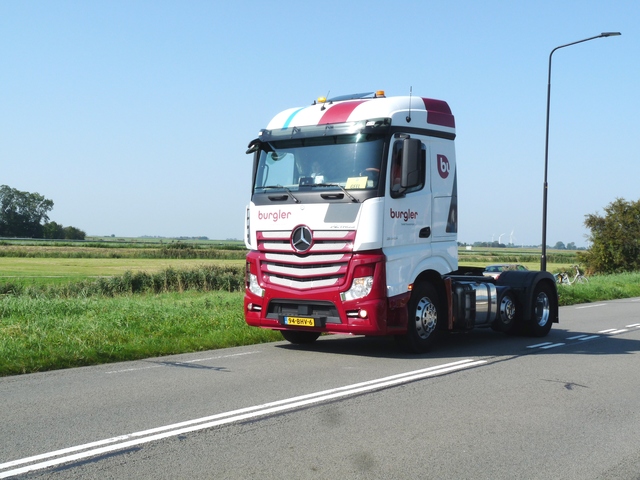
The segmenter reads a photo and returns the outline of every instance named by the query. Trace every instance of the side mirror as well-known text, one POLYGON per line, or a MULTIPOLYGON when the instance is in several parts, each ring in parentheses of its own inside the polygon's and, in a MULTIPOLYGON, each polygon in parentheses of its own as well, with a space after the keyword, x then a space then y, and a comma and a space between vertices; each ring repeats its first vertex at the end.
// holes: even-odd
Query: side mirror
POLYGON ((422 182, 422 175, 421 175, 423 166, 421 161, 422 157, 422 144, 419 139, 405 138, 403 141, 401 180, 401 187, 404 189, 412 188, 418 185, 422 182))
POLYGON ((248 150, 247 148, 246 154, 254 153, 255 152, 259 150, 261 144, 262 144, 261 140, 256 138, 257 139, 252 140, 248 145, 248 150))

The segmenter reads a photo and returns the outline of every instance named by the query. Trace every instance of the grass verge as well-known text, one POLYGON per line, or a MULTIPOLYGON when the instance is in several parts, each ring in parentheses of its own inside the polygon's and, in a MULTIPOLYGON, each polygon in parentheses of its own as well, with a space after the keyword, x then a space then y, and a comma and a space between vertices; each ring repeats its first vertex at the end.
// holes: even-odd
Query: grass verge
POLYGON ((8 295, 0 301, 0 376, 11 375, 143 358, 275 341, 282 338, 276 332, 248 327, 243 318, 243 294, 239 292, 207 292, 189 291, 158 294, 80 297, 72 298, 52 298, 8 295))
POLYGON ((584 284, 562 285, 558 285, 559 299, 560 306, 563 306, 607 300, 637 297, 640 297, 640 272, 635 272, 612 275, 606 275, 589 277, 589 283, 584 284))

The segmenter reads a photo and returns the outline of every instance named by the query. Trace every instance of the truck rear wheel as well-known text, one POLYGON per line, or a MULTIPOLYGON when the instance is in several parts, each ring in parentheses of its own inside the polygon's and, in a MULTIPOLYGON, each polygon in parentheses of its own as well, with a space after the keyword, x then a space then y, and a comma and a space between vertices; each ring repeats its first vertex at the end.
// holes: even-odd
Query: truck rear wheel
POLYGON ((407 351, 414 353, 423 353, 429 350, 432 346, 439 332, 443 316, 443 312, 437 291, 432 284, 428 283, 417 284, 413 291, 408 306, 408 323, 406 335, 396 337, 397 340, 401 347, 407 351))
POLYGON ((291 330, 281 330, 281 333, 284 339, 294 344, 310 344, 316 341, 319 336, 320 336, 320 332, 314 332, 291 330))
POLYGON ((556 298, 553 294, 551 287, 544 283, 539 283, 535 288, 533 296, 531 318, 528 331, 531 335, 537 337, 542 337, 548 334, 552 325, 554 313, 557 309, 556 298))

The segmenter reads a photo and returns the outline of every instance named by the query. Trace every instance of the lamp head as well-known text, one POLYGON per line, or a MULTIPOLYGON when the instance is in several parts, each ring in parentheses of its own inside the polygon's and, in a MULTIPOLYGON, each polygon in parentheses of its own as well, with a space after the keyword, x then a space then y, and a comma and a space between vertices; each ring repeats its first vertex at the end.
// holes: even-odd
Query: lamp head
POLYGON ((619 36, 622 34, 619 32, 604 32, 599 36, 604 37, 615 36, 619 36))

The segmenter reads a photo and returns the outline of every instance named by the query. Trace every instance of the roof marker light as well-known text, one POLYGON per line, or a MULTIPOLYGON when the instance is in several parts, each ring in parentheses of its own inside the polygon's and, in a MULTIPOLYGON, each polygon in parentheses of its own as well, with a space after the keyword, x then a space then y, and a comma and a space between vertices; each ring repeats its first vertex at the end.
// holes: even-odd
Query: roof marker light
POLYGON ((376 90, 375 96, 376 98, 381 97, 385 98, 385 91, 383 90, 378 90, 377 92, 376 90))

